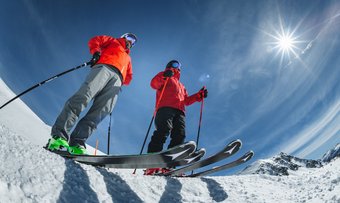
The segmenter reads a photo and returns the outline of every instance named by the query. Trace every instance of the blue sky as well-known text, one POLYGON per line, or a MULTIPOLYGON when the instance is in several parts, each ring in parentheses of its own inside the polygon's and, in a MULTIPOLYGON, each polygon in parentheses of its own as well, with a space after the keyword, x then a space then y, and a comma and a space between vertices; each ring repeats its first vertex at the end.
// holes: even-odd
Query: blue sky
MULTIPOLYGON (((254 160, 269 157, 281 151, 302 157, 317 159, 327 150, 340 141, 340 66, 339 52, 340 44, 340 1, 230 1, 214 0, 210 1, 196 0, 152 1, 148 0, 138 1, 70 1, 66 0, 54 1, 30 1, 5 1, 0 8, 1 41, 0 52, 0 76, 14 92, 19 93, 29 87, 53 75, 88 61, 91 57, 87 44, 89 39, 96 35, 109 35, 117 37, 126 32, 134 32, 140 39, 132 51, 134 78, 130 86, 124 87, 114 110, 111 137, 111 153, 120 154, 139 153, 153 112, 156 92, 150 88, 149 84, 152 77, 164 68, 167 62, 173 59, 181 60, 182 66, 181 79, 190 94, 196 93, 204 84, 209 89, 209 96, 205 101, 199 147, 206 147, 208 155, 218 150, 225 144, 234 139, 241 139, 243 143, 242 153, 252 149, 256 154, 254 160), (289 36, 291 47, 286 49, 278 45, 283 36, 289 36)), ((53 124, 65 102, 79 87, 90 70, 83 68, 53 81, 21 97, 43 121, 49 125, 53 124)), ((187 107, 187 140, 196 140, 199 116, 200 103, 187 107)), ((87 142, 93 146, 98 138, 100 150, 106 151, 108 118, 101 123, 96 132, 87 142)))

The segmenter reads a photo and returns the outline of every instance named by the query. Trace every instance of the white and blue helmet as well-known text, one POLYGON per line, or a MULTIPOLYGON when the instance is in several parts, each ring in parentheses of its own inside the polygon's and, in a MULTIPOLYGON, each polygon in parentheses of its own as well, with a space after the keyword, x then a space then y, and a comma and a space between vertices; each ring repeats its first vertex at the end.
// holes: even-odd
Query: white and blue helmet
POLYGON ((132 33, 126 33, 122 35, 121 38, 125 38, 126 40, 130 42, 131 46, 128 48, 132 48, 135 44, 137 42, 137 38, 136 35, 135 35, 132 33))

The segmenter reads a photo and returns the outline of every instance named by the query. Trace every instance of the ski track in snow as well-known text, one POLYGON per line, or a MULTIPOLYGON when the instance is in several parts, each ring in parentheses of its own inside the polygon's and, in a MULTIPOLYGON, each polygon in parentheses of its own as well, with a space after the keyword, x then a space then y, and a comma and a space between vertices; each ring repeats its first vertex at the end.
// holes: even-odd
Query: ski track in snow
POLYGON ((107 169, 89 166, 65 159, 31 143, 22 136, 12 132, 4 126, 0 126, 0 159, 2 163, 0 169, 0 203, 17 202, 200 202, 204 203, 209 202, 340 202, 340 158, 321 168, 301 170, 292 175, 279 177, 266 175, 238 175, 223 177, 182 178, 148 177, 141 175, 141 171, 136 175, 132 175, 133 170, 125 169, 107 169))

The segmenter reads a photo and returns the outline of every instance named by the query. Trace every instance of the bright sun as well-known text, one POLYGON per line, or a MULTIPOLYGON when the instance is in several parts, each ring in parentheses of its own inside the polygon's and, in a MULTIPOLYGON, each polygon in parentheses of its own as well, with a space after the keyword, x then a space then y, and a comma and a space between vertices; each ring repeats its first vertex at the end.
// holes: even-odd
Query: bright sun
POLYGON ((281 54, 286 55, 288 55, 289 58, 291 54, 296 55, 295 49, 297 48, 296 45, 298 43, 296 40, 296 38, 294 38, 292 33, 286 33, 282 31, 283 32, 279 33, 275 36, 273 36, 275 40, 274 45, 274 49, 278 49, 281 54))
POLYGON ((294 45, 294 40, 291 38, 287 36, 284 36, 278 40, 278 45, 282 50, 287 51, 290 49, 292 49, 294 45))
POLYGON ((297 41, 298 37, 294 36, 294 31, 290 32, 286 30, 285 30, 282 25, 279 30, 275 30, 274 33, 276 34, 272 34, 265 32, 274 40, 267 44, 271 45, 270 46, 270 50, 276 52, 276 55, 281 55, 281 60, 280 60, 281 65, 284 61, 291 61, 293 57, 294 58, 298 58, 298 53, 300 49, 299 50, 298 44, 302 42, 303 41, 297 41))
POLYGON ((295 27, 286 26, 282 18, 279 15, 278 21, 275 22, 275 26, 271 26, 272 30, 268 31, 262 30, 266 35, 270 37, 267 42, 267 50, 272 53, 275 53, 277 57, 278 55, 280 58, 280 65, 286 64, 290 64, 291 63, 293 59, 299 59, 300 57, 299 56, 302 51, 301 48, 302 44, 306 43, 306 41, 302 41, 301 39, 301 35, 297 35, 300 23, 295 27))

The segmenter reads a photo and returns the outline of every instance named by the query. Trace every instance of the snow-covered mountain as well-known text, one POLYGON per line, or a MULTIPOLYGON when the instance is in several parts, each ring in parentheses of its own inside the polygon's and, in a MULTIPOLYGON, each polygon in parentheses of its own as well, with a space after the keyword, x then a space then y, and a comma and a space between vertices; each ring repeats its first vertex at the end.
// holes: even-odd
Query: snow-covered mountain
MULTIPOLYGON (((45 124, 21 101, 17 100, 0 111, 0 203, 43 202, 117 202, 121 203, 128 202, 145 202, 149 203, 160 202, 200 202, 204 203, 211 202, 249 202, 253 203, 260 202, 340 202, 340 159, 336 159, 318 168, 304 168, 304 170, 297 170, 292 176, 274 176, 262 174, 255 174, 194 178, 172 178, 143 176, 140 169, 136 175, 131 174, 133 170, 100 168, 78 163, 71 160, 67 160, 42 148, 49 136, 50 127, 45 124)), ((14 95, 0 79, 0 103, 3 103, 14 95)))
POLYGON ((329 162, 334 159, 340 157, 340 143, 339 143, 332 149, 331 149, 326 153, 324 155, 321 160, 324 162, 329 162))
POLYGON ((333 148, 329 150, 322 158, 318 160, 304 159, 292 156, 282 152, 278 155, 272 158, 259 160, 255 162, 249 166, 244 169, 240 174, 265 174, 278 176, 287 175, 293 173, 301 168, 319 168, 331 161, 340 157, 340 143, 333 148))
POLYGON ((301 159, 281 152, 280 154, 270 159, 267 159, 259 160, 255 162, 243 170, 240 174, 264 174, 273 175, 277 176, 288 175, 293 171, 297 171, 300 167, 309 168, 319 168, 323 166, 322 162, 317 160, 313 160, 301 159))

